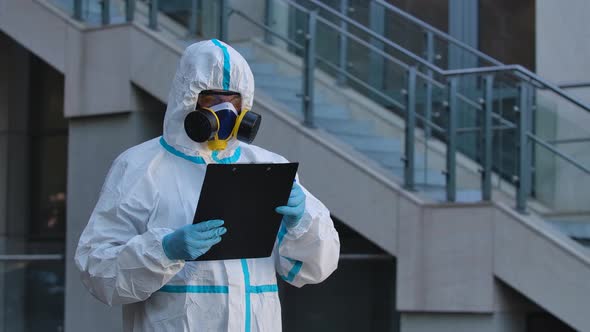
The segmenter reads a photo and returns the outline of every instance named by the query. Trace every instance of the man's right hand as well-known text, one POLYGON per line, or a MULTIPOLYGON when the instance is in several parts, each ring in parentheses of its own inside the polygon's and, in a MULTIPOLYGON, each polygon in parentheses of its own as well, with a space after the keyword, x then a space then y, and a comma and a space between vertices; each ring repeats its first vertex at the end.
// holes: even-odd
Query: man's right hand
POLYGON ((221 227, 225 221, 221 220, 210 220, 201 222, 197 224, 188 224, 165 236, 162 242, 164 251, 167 257, 173 260, 193 260, 204 254, 214 245, 221 241, 221 235, 225 234, 227 230, 225 227, 221 227))

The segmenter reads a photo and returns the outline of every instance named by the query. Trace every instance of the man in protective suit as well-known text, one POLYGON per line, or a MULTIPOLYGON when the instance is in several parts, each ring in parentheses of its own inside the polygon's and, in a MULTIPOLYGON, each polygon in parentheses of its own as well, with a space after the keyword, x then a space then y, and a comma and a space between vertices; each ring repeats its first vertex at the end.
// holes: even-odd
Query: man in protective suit
POLYGON ((339 254, 339 239, 327 208, 299 184, 294 184, 287 206, 276 208, 283 218, 272 256, 268 258, 215 261, 192 261, 221 241, 226 230, 221 219, 191 224, 205 174, 206 163, 286 163, 284 157, 250 144, 260 123, 260 117, 249 111, 253 105, 254 79, 248 64, 239 53, 226 44, 214 39, 193 44, 185 50, 172 83, 164 123, 163 136, 140 144, 122 153, 114 162, 108 174, 96 206, 80 239, 75 257, 84 284, 95 297, 109 305, 123 304, 124 331, 281 331, 281 315, 277 289, 276 274, 294 286, 323 282, 336 268, 339 254))

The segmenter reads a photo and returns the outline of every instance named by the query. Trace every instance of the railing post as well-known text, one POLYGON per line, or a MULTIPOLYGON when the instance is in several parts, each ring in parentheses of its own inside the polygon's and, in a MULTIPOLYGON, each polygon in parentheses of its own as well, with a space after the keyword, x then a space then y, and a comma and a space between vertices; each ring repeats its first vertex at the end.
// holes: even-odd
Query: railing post
POLYGON ((522 213, 526 213, 526 204, 530 189, 531 176, 530 147, 528 136, 530 128, 529 123, 529 118, 531 110, 529 102, 529 85, 525 82, 521 82, 519 85, 519 103, 518 110, 519 114, 518 133, 518 183, 516 209, 522 213))
POLYGON ((227 41, 228 19, 227 10, 228 12, 227 0, 219 0, 220 11, 219 28, 219 34, 218 38, 223 41, 227 41))
POLYGON ((485 90, 484 91, 484 106, 483 129, 482 142, 483 150, 482 163, 483 167, 482 172, 482 200, 487 201, 491 200, 492 184, 491 185, 492 169, 493 139, 492 121, 493 103, 493 85, 494 79, 493 75, 488 75, 484 77, 485 90))
POLYGON ((126 21, 128 22, 132 22, 134 19, 135 10, 136 6, 136 0, 126 0, 126 21))
POLYGON ((415 190, 415 136, 414 136, 416 117, 416 67, 409 67, 407 74, 406 107, 405 118, 405 147, 403 160, 404 164, 404 185, 407 190, 415 190))
POLYGON ((101 20, 103 25, 107 25, 110 24, 110 12, 111 4, 110 0, 101 0, 101 20))
MULTIPOLYGON (((268 27, 272 27, 273 24, 274 26, 273 15, 273 1, 275 0, 265 0, 265 7, 264 24, 268 27)), ((264 42, 270 45, 273 45, 273 39, 271 33, 266 30, 264 32, 264 42)))
POLYGON ((456 161, 457 139, 457 120, 458 116, 457 89, 458 82, 456 77, 451 77, 448 82, 448 115, 447 134, 448 136, 446 162, 446 191, 447 201, 452 202, 456 201, 456 161))
POLYGON ((150 1, 149 6, 149 21, 148 25, 150 29, 157 30, 158 28, 158 23, 157 19, 158 11, 158 0, 148 0, 150 1))
MULTIPOLYGON (((425 96, 425 117, 427 122, 432 122, 432 84, 430 80, 427 79, 425 89, 426 87, 425 96)), ((426 59, 429 63, 434 64, 435 58, 434 41, 434 37, 433 32, 429 30, 426 33, 426 59)), ((431 128, 427 123, 424 127, 424 131, 425 139, 428 140, 431 135, 431 128)), ((431 69, 427 69, 426 74, 429 79, 433 79, 433 73, 431 69)))
POLYGON ((314 126, 313 114, 314 112, 313 106, 314 100, 314 78, 316 47, 315 43, 316 35, 317 11, 310 11, 308 17, 308 22, 304 45, 304 65, 303 82, 302 107, 304 118, 304 125, 310 127, 314 126))
POLYGON ((81 21, 83 20, 82 13, 83 12, 82 7, 82 0, 74 0, 73 9, 73 15, 75 19, 81 21))
MULTIPOLYGON (((340 27, 343 32, 339 34, 339 50, 338 48, 339 56, 339 67, 341 71, 338 73, 337 82, 341 86, 346 84, 347 77, 345 74, 348 70, 348 58, 347 54, 348 46, 348 38, 344 32, 348 32, 348 25, 346 21, 340 19, 340 27)), ((340 0, 340 13, 344 16, 348 15, 349 0, 340 0)))
MULTIPOLYGON (((369 51, 369 66, 371 75, 369 75, 369 84, 378 90, 382 90, 384 86, 385 68, 385 58, 373 51, 369 51)), ((385 24, 384 19, 385 12, 381 6, 373 1, 369 1, 369 21, 370 29, 382 36, 384 35, 385 24)), ((370 38, 372 45, 381 50, 384 50, 384 44, 380 41, 373 37, 374 38, 370 38)))
POLYGON ((188 28, 189 37, 194 38, 197 34, 197 28, 198 24, 197 20, 198 16, 197 14, 199 10, 199 0, 191 0, 191 8, 189 20, 189 30, 188 28))

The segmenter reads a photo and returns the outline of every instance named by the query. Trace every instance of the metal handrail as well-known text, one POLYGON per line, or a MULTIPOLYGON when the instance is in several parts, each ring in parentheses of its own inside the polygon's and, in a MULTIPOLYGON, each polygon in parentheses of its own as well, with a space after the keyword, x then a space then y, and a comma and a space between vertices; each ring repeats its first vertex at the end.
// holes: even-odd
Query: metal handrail
POLYGON ((306 8, 299 4, 291 0, 280 0, 282 1, 305 13, 308 14, 309 14, 310 11, 306 8))
MULTIPOLYGON (((483 58, 492 63, 496 64, 496 66, 482 67, 452 70, 444 70, 417 56, 396 43, 384 37, 354 20, 342 14, 318 0, 307 0, 329 12, 340 19, 360 29, 364 32, 384 43, 392 47, 439 74, 446 77, 479 73, 487 73, 505 71, 516 71, 539 83, 577 105, 590 112, 590 107, 571 96, 557 86, 548 82, 520 65, 506 65, 491 57, 481 52, 426 23, 406 13, 395 6, 381 0, 371 0, 387 9, 392 11, 410 21, 456 45, 483 58)), ((576 87, 589 86, 590 82, 579 82, 575 83, 561 85, 565 87, 576 87)), ((339 27, 329 22, 331 27, 336 30, 342 33, 347 33, 339 27)), ((290 0, 282 0, 280 1, 291 2, 290 0)), ((322 21, 328 22, 323 18, 322 21)))
POLYGON ((529 132, 528 136, 531 140, 565 160, 577 168, 589 175, 590 175, 590 169, 584 166, 571 157, 556 149, 552 146, 534 135, 530 133, 529 132))
MULTIPOLYGON (((345 35, 349 38, 364 46, 380 55, 385 59, 398 66, 405 70, 408 70, 410 66, 397 58, 389 54, 375 46, 347 31, 341 28, 333 23, 329 21, 324 18, 318 16, 317 19, 319 21, 340 33, 345 35)), ((419 77, 427 82, 432 84, 442 89, 445 85, 428 76, 428 75, 421 72, 417 72, 417 77, 419 77)), ((436 72, 441 74, 445 71, 435 66, 433 67, 436 72)), ((391 44, 396 48, 403 49, 403 47, 395 43, 390 41, 391 44)), ((421 63, 430 64, 424 60, 420 58, 415 58, 421 63)), ((404 49, 405 52, 412 54, 412 58, 416 57, 411 52, 404 49)))
POLYGON ((448 70, 443 71, 441 75, 448 77, 469 75, 476 74, 496 73, 510 71, 519 73, 531 80, 554 92, 564 98, 587 111, 590 112, 590 106, 574 97, 569 94, 557 86, 547 81, 520 65, 503 65, 501 66, 483 67, 475 68, 448 70))
POLYGON ((503 65, 503 63, 476 49, 458 40, 444 32, 421 20, 407 13, 395 6, 382 0, 371 0, 382 6, 386 9, 394 12, 405 19, 410 21, 415 24, 433 33, 451 43, 480 57, 491 63, 495 65, 503 65))
MULTIPOLYGON (((411 52, 400 45, 390 40, 350 18, 345 16, 322 3, 316 0, 307 0, 329 11, 347 23, 350 24, 368 34, 373 38, 374 38, 388 46, 393 48, 417 62, 428 68, 437 72, 444 71, 437 66, 427 61, 411 52)), ((339 27, 334 28, 340 32, 346 32, 339 27)), ((280 0, 283 1, 291 1, 289 0, 280 0)))
POLYGON ((590 87, 590 81, 577 81, 575 82, 565 82, 557 84, 561 89, 578 88, 590 87))
POLYGON ((317 55, 318 60, 331 68, 341 73, 358 84, 361 85, 368 90, 401 109, 405 109, 405 106, 396 100, 387 95, 371 86, 357 77, 351 74, 347 71, 345 71, 329 62, 329 61, 317 55))
MULTIPOLYGON (((366 47, 380 55, 384 58, 401 67, 404 69, 408 69, 410 66, 393 56, 386 53, 386 52, 371 44, 350 32, 344 30, 340 27, 329 21, 324 18, 318 16, 317 20, 337 31, 356 41, 360 44, 366 47)), ((402 47, 398 45, 397 47, 402 47)))
POLYGON ((275 31, 269 27, 263 24, 257 22, 246 14, 240 10, 239 10, 234 9, 230 10, 229 15, 236 14, 253 24, 287 43, 292 46, 297 48, 301 51, 304 47, 295 41, 283 36, 275 31))

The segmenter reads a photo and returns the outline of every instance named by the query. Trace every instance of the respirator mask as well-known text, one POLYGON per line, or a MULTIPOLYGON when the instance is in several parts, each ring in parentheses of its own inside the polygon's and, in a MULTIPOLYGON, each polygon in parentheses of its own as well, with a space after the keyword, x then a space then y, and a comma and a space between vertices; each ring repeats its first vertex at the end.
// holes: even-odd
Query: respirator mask
MULTIPOLYGON (((207 143, 210 150, 224 150, 227 146, 228 140, 235 138, 249 144, 254 140, 258 131, 261 121, 261 115, 245 109, 240 112, 236 110, 232 102, 224 102, 208 107, 202 107, 197 104, 196 110, 189 113, 185 119, 184 124, 187 135, 194 141, 200 143, 208 142, 207 143)), ((219 92, 214 92, 217 94, 224 94, 219 92)), ((236 94, 232 91, 231 94, 236 94)))

